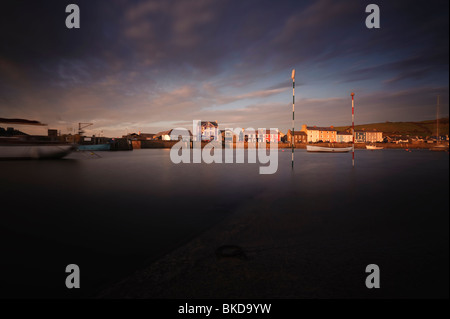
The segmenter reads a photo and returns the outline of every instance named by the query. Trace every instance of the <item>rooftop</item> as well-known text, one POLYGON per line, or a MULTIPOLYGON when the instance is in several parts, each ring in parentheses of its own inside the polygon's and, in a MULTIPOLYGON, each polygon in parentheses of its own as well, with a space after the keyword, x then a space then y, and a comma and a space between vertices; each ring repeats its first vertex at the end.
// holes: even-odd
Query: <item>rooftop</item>
POLYGON ((311 130, 326 131, 338 131, 333 127, 319 127, 313 126, 309 126, 308 125, 307 130, 311 130))
POLYGON ((201 121, 201 126, 205 126, 209 127, 213 126, 214 127, 218 127, 218 122, 216 121, 201 121))

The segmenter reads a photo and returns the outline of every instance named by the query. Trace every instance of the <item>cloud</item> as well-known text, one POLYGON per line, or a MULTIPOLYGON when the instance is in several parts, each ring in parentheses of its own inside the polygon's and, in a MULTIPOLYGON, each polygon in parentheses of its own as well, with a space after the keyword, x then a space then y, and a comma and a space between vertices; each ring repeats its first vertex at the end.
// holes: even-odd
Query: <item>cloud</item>
POLYGON ((0 117, 32 117, 54 125, 90 121, 111 134, 118 134, 126 127, 137 130, 142 127, 157 131, 175 123, 189 123, 193 118, 218 119, 219 123, 289 128, 291 116, 291 88, 290 71, 294 66, 298 71, 297 86, 302 85, 301 95, 296 98, 296 117, 298 121, 320 125, 340 125, 348 122, 348 93, 350 88, 358 91, 358 121, 421 119, 428 114, 427 101, 433 101, 437 93, 441 92, 443 109, 448 105, 448 32, 448 1, 431 1, 425 6, 415 6, 406 1, 380 1, 382 29, 370 30, 365 27, 365 2, 320 0, 316 1, 228 0, 134 1, 112 0, 107 3, 79 0, 83 25, 78 31, 64 28, 65 4, 60 2, 13 1, 5 5, 0 18, 0 107, 0 117))

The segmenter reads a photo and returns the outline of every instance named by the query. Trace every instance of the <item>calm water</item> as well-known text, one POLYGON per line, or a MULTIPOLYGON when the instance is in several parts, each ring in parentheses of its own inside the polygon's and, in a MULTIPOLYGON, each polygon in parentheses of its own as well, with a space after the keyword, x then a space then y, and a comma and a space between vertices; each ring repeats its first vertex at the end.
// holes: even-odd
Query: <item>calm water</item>
MULTIPOLYGON (((448 293, 448 229, 449 154, 443 152, 391 150, 373 151, 359 150, 356 154, 356 169, 351 168, 351 154, 331 154, 307 153, 303 150, 296 150, 294 172, 290 168, 291 151, 279 151, 279 169, 275 175, 258 175, 259 164, 171 164, 168 150, 136 150, 132 152, 98 152, 101 157, 77 153, 58 161, 0 161, 1 222, 0 226, 1 254, 0 297, 68 297, 91 296, 103 287, 139 269, 217 223, 241 206, 251 204, 260 196, 272 199, 273 205, 265 208, 281 215, 285 210, 296 210, 305 221, 305 230, 315 234, 310 238, 338 238, 335 249, 350 256, 352 247, 364 247, 399 271, 416 263, 421 268, 408 273, 422 277, 424 289, 435 289, 435 294, 448 293), (65 289, 65 266, 71 263, 79 264, 81 271, 81 284, 83 288, 76 291, 65 289), (444 284, 436 286, 440 279, 444 284)), ((367 265, 371 261, 361 255, 358 262, 367 265)))

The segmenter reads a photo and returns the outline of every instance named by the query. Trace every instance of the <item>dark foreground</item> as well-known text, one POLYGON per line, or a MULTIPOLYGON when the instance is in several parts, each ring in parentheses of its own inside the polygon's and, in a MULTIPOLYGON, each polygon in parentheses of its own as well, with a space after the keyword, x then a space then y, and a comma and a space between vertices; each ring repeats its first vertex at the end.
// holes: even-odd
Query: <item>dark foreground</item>
MULTIPOLYGON (((424 168, 420 167, 396 161, 373 166, 362 163, 357 170, 367 170, 361 174, 356 171, 347 176, 336 172, 330 176, 319 172, 321 163, 317 163, 316 181, 302 181, 301 169, 296 175, 295 189, 257 194, 241 207, 225 222, 217 226, 143 270, 102 292, 99 297, 142 298, 391 298, 439 298, 448 297, 448 177, 448 169, 429 157, 430 164, 437 164, 430 176, 423 176, 424 168), (365 267, 370 264, 378 264, 382 274, 382 290, 367 289, 365 267), (397 171, 388 176, 383 169, 397 165, 397 171)), ((415 156, 429 156, 424 152, 415 156)))
POLYGON ((166 150, 138 150, 131 153, 107 155, 99 159, 76 158, 54 164, 35 163, 32 171, 21 163, 12 163, 1 184, 4 204, 16 203, 15 209, 4 212, 1 241, 7 243, 2 260, 2 297, 22 297, 184 298, 448 298, 449 237, 448 202, 449 181, 447 152, 383 150, 379 152, 357 151, 357 168, 351 169, 351 154, 316 154, 297 151, 294 172, 290 167, 290 152, 279 151, 279 171, 273 175, 258 175, 258 164, 171 164, 166 150), (64 267, 71 262, 79 264, 82 274, 82 288, 75 292, 66 290, 64 267), (381 268, 381 289, 367 289, 365 267, 375 263, 381 268), (56 170, 58 174, 50 174, 51 178, 44 179, 48 172, 56 170))

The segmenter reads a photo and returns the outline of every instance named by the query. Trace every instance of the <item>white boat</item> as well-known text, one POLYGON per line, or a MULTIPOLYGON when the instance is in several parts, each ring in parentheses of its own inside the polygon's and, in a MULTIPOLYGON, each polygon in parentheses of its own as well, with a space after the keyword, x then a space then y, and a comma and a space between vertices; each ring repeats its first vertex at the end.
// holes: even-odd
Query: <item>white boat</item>
POLYGON ((307 151, 310 152, 330 152, 339 153, 348 152, 352 150, 352 147, 324 147, 311 145, 307 145, 307 151))
POLYGON ((61 158, 67 155, 76 149, 75 146, 68 144, 19 144, 10 143, 6 144, 0 144, 0 159, 6 160, 13 159, 54 159, 61 158))
MULTIPOLYGON (((75 145, 59 143, 40 136, 33 136, 22 133, 22 134, 17 135, 11 127, 12 134, 7 134, 11 131, 9 127, 7 130, 3 130, 3 134, 0 138, 0 160, 23 159, 55 159, 64 157, 76 149, 75 145)), ((0 123, 4 123, 10 125, 22 125, 47 126, 37 121, 33 121, 22 119, 10 119, 0 118, 0 123)))
POLYGON ((377 146, 373 145, 366 145, 366 149, 371 150, 379 150, 384 148, 382 147, 377 146))

